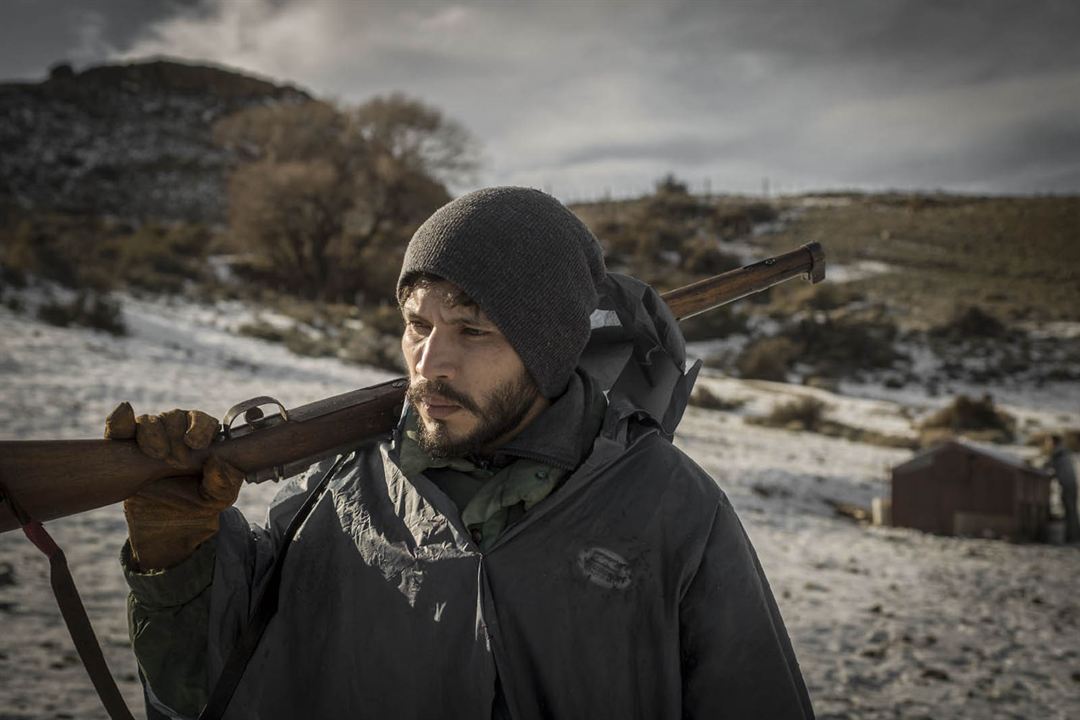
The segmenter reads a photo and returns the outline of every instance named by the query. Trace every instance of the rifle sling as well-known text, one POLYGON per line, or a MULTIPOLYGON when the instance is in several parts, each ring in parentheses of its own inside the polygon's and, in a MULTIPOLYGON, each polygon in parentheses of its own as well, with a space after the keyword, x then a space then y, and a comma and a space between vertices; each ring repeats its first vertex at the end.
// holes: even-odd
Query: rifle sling
POLYGON ((69 569, 64 552, 55 542, 40 522, 33 520, 23 509, 11 493, 0 482, 0 498, 7 501, 28 539, 48 558, 50 565, 50 582, 61 613, 79 656, 104 707, 112 720, 134 720, 111 674, 69 569))
POLYGON ((341 455, 310 493, 301 507, 293 517, 282 539, 281 546, 268 580, 256 603, 256 607, 244 631, 230 653, 225 665, 212 690, 206 705, 198 716, 198 720, 221 720, 269 623, 277 611, 281 578, 286 555, 296 533, 307 518, 331 481, 346 461, 355 456, 355 452, 341 455))

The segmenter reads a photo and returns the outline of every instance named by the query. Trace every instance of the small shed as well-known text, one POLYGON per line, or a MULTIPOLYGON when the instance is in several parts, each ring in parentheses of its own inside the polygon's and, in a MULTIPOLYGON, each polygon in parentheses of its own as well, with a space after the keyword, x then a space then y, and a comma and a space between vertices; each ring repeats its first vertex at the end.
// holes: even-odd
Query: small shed
POLYGON ((1015 456, 960 440, 952 440, 921 453, 892 469, 891 521, 893 525, 948 535, 1005 537, 1013 539, 1038 541, 1047 539, 1050 507, 1050 478, 1015 456))

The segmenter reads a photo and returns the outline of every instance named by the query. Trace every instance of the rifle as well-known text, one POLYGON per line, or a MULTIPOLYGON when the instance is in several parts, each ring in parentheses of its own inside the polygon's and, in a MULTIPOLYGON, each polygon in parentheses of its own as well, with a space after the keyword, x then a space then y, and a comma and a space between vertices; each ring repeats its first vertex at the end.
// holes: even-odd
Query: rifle
MULTIPOLYGON (((211 452, 248 474, 249 483, 284 478, 320 459, 392 431, 400 416, 408 379, 399 378, 377 385, 352 391, 288 410, 272 397, 260 396, 236 405, 224 416, 221 433, 210 449, 192 452, 188 465, 179 468, 143 455, 134 443, 99 440, 0 441, 0 533, 19 528, 28 517, 42 522, 106 506, 133 496, 145 483, 166 477, 198 473, 211 452), (263 408, 277 406, 277 414, 265 415, 263 408), (242 415, 243 424, 233 426, 242 415)), ((814 284, 825 277, 824 251, 818 243, 810 243, 787 253, 764 260, 661 294, 677 321, 685 319, 755 293, 802 274, 814 284)))

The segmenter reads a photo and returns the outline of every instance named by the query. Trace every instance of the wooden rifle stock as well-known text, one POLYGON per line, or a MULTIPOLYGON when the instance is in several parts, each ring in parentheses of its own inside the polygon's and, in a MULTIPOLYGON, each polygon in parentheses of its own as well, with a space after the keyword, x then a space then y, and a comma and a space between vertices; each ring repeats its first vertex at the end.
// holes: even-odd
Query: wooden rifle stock
MULTIPOLYGON (((207 450, 192 453, 189 466, 178 468, 143 455, 134 443, 103 440, 0 441, 0 533, 20 527, 21 523, 7 497, 12 495, 25 515, 42 522, 113 504, 133 495, 146 483, 165 477, 198 473, 211 452, 248 473, 255 482, 284 476, 338 450, 386 435, 395 427, 401 412, 407 380, 399 379, 338 395, 265 418, 256 407, 277 403, 271 398, 258 398, 238 406, 226 416, 224 435, 207 450), (246 423, 234 430, 230 428, 236 411, 244 412, 246 423)), ((684 319, 760 291, 801 274, 816 283, 824 278, 824 254, 819 244, 812 243, 783 254, 661 294, 676 318, 684 319)))

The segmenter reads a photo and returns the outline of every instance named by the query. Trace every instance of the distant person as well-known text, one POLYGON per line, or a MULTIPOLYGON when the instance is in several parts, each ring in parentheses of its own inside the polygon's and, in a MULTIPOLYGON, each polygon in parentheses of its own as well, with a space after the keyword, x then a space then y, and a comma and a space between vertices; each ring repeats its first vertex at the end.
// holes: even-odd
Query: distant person
POLYGON ((1062 436, 1055 434, 1050 437, 1048 444, 1049 457, 1043 467, 1048 470, 1055 476, 1060 486, 1065 515, 1065 539, 1067 543, 1080 542, 1080 520, 1078 516, 1077 502, 1078 494, 1077 481, 1071 453, 1065 445, 1062 436))
MULTIPOLYGON (((151 717, 193 717, 225 695, 211 691, 221 676, 237 681, 228 718, 700 718, 812 718, 810 699, 772 592, 734 509, 713 480, 669 441, 693 383, 685 374, 683 337, 651 287, 605 270, 600 244, 582 222, 552 196, 524 188, 490 188, 465 195, 437 211, 411 238, 399 276, 397 298, 405 320, 401 346, 409 371, 408 400, 397 431, 382 443, 364 444, 285 486, 269 510, 268 527, 251 527, 233 504, 243 475, 213 458, 199 476, 158 480, 125 502, 130 541, 121 554, 131 591, 130 628, 151 717), (632 348, 607 344, 595 356, 587 353, 592 314, 603 296, 632 348), (267 586, 277 609, 253 651, 229 656, 247 643, 246 630, 267 586)), ((178 411, 135 419, 128 405, 110 417, 110 437, 132 437, 151 457, 180 457, 209 443, 218 423, 204 414, 178 411)))

